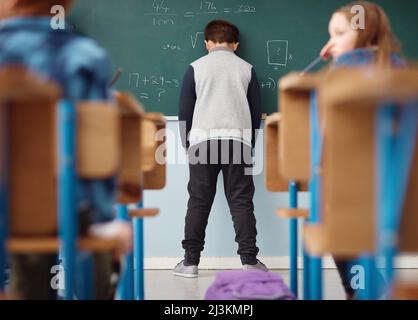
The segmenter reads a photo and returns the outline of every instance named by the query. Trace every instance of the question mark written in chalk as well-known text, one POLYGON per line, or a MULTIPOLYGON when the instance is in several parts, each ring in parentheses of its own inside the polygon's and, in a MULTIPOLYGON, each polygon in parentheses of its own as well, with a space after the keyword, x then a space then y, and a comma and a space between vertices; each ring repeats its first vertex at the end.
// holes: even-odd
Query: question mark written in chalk
POLYGON ((162 101, 160 100, 162 95, 162 94, 166 92, 167 91, 163 89, 159 89, 158 94, 158 101, 162 101))

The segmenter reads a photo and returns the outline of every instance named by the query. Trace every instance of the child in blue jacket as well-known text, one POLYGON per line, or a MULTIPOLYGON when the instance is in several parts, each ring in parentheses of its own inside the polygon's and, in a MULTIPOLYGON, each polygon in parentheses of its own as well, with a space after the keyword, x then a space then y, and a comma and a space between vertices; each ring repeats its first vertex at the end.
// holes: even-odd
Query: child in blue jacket
MULTIPOLYGON (((400 56, 400 45, 391 29, 389 20, 383 9, 379 6, 373 3, 365 1, 357 1, 344 6, 335 11, 329 23, 329 29, 330 39, 320 53, 324 60, 333 58, 332 67, 336 68, 343 67, 356 67, 372 65, 382 68, 397 68, 404 67, 405 63, 400 56), (357 12, 351 9, 358 5, 363 6, 365 14, 364 21, 365 22, 364 29, 358 29, 354 23, 359 21, 354 18, 357 12)), ((352 262, 351 260, 334 259, 341 278, 348 299, 355 299, 355 291, 352 287, 350 282, 350 266, 352 262)))

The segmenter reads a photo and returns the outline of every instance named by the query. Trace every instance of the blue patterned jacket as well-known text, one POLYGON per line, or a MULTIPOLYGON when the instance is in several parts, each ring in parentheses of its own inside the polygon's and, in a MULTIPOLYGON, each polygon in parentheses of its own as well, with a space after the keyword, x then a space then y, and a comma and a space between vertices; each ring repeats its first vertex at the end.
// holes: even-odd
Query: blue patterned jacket
MULTIPOLYGON (((19 17, 0 21, 0 65, 17 65, 26 67, 35 72, 42 77, 53 80, 59 84, 63 90, 64 98, 75 102, 81 100, 100 100, 109 99, 108 83, 110 74, 110 66, 105 51, 92 40, 65 30, 53 30, 50 25, 50 17, 19 17)), ((112 207, 114 202, 115 184, 115 178, 111 178, 103 180, 77 180, 77 202, 78 210, 88 211, 90 222, 103 222, 113 219, 112 207)))

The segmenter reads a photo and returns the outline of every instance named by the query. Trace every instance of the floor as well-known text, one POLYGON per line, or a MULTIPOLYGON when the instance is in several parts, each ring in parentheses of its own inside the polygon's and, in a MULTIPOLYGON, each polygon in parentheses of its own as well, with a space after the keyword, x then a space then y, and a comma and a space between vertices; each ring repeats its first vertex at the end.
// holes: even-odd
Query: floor
MULTIPOLYGON (((148 300, 199 300, 204 299, 205 293, 208 288, 213 282, 217 273, 222 270, 199 270, 199 278, 190 279, 174 276, 170 270, 145 270, 145 298, 148 300)), ((323 271, 324 300, 344 300, 345 296, 338 273, 335 269, 327 269, 323 271)), ((401 269, 396 271, 400 279, 408 281, 410 279, 418 280, 418 269, 401 269)), ((271 270, 281 276, 288 285, 289 282, 289 270, 271 270)), ((300 269, 299 274, 299 297, 302 297, 302 272, 300 269)))
MULTIPOLYGON (((145 278, 145 300, 203 300, 207 290, 213 283, 217 274, 224 270, 199 270, 199 277, 190 279, 176 276, 173 275, 171 270, 145 270, 144 276, 145 278)), ((335 269, 327 269, 323 271, 323 288, 324 300, 345 300, 345 296, 338 273, 335 269)), ((396 272, 398 279, 409 284, 414 283, 418 283, 418 269, 397 269, 396 272)), ((269 270, 276 273, 282 277, 286 284, 289 284, 289 270, 269 270)), ((299 298, 301 299, 303 295, 302 270, 299 270, 299 298)))
MULTIPOLYGON (((222 270, 199 270, 199 277, 191 279, 173 276, 170 270, 145 270, 145 295, 147 300, 199 300, 204 299, 205 293, 208 288, 213 282, 217 273, 222 270)), ((336 270, 331 269, 324 271, 324 298, 328 300, 341 300, 346 298, 342 288, 338 274, 336 270)), ((271 270, 284 278, 285 283, 289 283, 289 270, 271 270)), ((302 293, 302 272, 299 272, 299 292, 302 293)))

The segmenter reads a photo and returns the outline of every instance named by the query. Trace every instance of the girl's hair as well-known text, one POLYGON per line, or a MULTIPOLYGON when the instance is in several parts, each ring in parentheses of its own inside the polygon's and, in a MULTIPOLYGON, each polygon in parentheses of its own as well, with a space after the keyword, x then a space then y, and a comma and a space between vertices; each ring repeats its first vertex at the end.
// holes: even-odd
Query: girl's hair
POLYGON ((393 53, 400 53, 401 49, 400 43, 393 32, 388 18, 384 10, 376 4, 366 1, 355 1, 340 8, 334 13, 343 13, 351 23, 352 18, 359 12, 352 13, 352 7, 360 5, 364 8, 365 14, 365 29, 358 28, 358 37, 356 45, 356 48, 372 47, 376 47, 377 51, 376 64, 383 67, 390 65, 390 55, 393 53))

